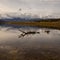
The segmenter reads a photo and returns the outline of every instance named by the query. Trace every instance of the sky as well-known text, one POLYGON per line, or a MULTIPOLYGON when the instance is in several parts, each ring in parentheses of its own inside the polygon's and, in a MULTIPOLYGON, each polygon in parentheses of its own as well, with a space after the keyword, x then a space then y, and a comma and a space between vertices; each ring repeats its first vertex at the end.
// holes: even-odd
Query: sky
POLYGON ((54 15, 55 14, 60 15, 60 0, 0 0, 0 13, 14 12, 19 12, 19 10, 20 8, 21 11, 20 12, 23 13, 29 13, 38 14, 45 15, 46 13, 46 15, 50 14, 54 15))

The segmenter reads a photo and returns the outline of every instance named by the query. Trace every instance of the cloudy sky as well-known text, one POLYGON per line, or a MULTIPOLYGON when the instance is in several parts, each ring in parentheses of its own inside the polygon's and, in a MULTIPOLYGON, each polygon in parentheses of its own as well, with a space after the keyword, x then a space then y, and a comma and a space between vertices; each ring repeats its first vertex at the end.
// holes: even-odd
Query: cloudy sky
POLYGON ((29 12, 33 13, 42 14, 42 15, 45 14, 58 14, 59 16, 60 12, 60 0, 0 0, 0 13, 9 12, 18 12, 20 7, 21 10, 22 8, 22 12, 26 12, 29 13, 29 12))

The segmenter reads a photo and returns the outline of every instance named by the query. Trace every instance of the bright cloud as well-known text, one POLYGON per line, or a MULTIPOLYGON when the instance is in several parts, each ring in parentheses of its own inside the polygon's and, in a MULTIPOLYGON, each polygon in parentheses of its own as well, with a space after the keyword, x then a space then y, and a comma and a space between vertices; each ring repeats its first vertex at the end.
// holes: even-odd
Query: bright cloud
POLYGON ((42 14, 42 15, 47 14, 48 15, 49 14, 60 13, 60 0, 0 0, 0 11, 7 12, 14 12, 19 10, 20 7, 22 10, 22 12, 26 12, 29 13, 29 12, 33 13, 42 14))

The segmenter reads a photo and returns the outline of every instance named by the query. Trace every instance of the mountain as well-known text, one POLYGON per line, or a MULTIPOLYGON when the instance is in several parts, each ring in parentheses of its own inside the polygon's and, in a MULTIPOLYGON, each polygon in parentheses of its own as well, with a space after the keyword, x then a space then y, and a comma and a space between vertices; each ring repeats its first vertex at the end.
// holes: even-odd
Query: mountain
POLYGON ((8 14, 0 14, 0 20, 7 21, 32 21, 40 19, 38 15, 25 14, 19 14, 15 13, 12 13, 8 14))
POLYGON ((30 14, 32 13, 26 14, 27 13, 22 14, 14 12, 15 13, 12 13, 0 14, 0 21, 38 21, 43 20, 47 19, 46 20, 52 19, 52 20, 60 18, 58 16, 54 15, 50 15, 39 17, 39 16, 35 14, 36 15, 30 14))

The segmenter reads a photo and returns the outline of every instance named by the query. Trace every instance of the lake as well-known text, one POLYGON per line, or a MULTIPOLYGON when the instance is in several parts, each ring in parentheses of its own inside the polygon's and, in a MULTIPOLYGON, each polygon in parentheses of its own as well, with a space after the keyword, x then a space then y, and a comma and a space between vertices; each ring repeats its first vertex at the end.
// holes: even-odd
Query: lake
POLYGON ((0 60, 60 60, 60 30, 56 29, 46 28, 35 27, 27 26, 17 26, 19 27, 15 26, 1 26, 0 24, 0 60))

